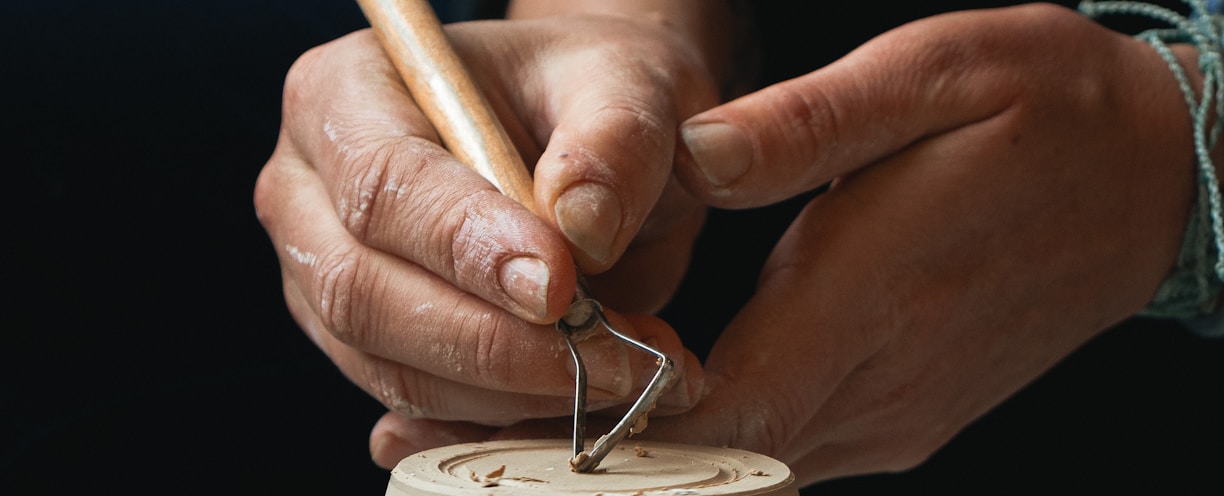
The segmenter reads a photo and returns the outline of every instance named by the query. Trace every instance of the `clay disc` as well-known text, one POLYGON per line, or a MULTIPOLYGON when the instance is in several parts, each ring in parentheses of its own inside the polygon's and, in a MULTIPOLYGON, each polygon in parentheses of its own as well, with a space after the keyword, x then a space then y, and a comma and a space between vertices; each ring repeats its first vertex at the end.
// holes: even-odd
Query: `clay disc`
POLYGON ((571 471, 568 463, 571 445, 568 440, 519 440, 454 445, 422 452, 403 459, 392 472, 386 496, 451 496, 512 494, 551 495, 739 495, 798 496, 793 475, 787 466, 774 459, 747 451, 691 445, 625 441, 606 457, 594 473, 581 474, 571 471))

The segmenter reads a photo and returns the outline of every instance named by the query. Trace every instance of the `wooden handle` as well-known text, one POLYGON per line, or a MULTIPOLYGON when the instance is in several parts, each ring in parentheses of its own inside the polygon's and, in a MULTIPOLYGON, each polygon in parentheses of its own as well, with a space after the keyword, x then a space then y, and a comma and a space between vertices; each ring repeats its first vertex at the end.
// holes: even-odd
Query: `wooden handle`
POLYGON ((521 158, 500 122, 448 41, 438 18, 427 0, 357 0, 416 102, 434 126, 449 151, 461 161, 475 170, 507 196, 511 197, 537 214, 533 195, 532 180, 521 158))

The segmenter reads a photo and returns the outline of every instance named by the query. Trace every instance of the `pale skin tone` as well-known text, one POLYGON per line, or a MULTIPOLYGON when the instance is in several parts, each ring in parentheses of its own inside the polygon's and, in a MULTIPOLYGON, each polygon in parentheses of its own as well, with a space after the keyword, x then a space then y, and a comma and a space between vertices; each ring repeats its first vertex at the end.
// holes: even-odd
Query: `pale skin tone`
MULTIPOLYGON (((612 270, 640 279, 691 244, 693 200, 731 209, 763 205, 831 183, 829 190, 813 199, 776 244, 753 297, 724 331, 706 363, 699 366, 666 324, 644 316, 626 317, 625 326, 685 360, 686 378, 642 438, 738 447, 771 455, 792 466, 803 485, 831 478, 914 467, 967 425, 1096 335, 1144 307, 1174 262, 1195 188, 1190 123, 1182 98, 1165 64, 1150 47, 1064 9, 1040 5, 937 16, 889 31, 826 68, 713 108, 711 64, 691 61, 679 67, 707 67, 661 84, 664 101, 645 101, 663 123, 683 124, 680 147, 598 148, 602 161, 640 184, 616 190, 626 208, 650 212, 657 190, 659 229, 631 227, 618 234, 612 270), (668 175, 635 170, 666 152, 674 152, 679 188, 668 189, 668 175), (700 124, 737 130, 738 137, 700 131, 700 124), (711 94, 684 105, 676 95, 711 94)), ((511 202, 482 204, 514 220, 516 228, 483 230, 497 250, 452 255, 454 225, 464 212, 440 200, 376 206, 365 236, 339 220, 337 198, 355 198, 354 178, 321 131, 324 117, 339 112, 397 124, 396 132, 355 136, 368 140, 431 136, 389 74, 368 36, 356 35, 314 53, 314 65, 298 69, 301 99, 287 101, 285 137, 260 181, 256 203, 285 267, 287 301, 299 322, 350 378, 396 410, 377 424, 370 441, 375 461, 386 468, 418 449, 489 438, 564 434, 567 378, 548 320, 562 311, 573 281, 559 281, 565 260, 578 245, 552 219, 527 218, 511 202), (462 257, 501 257, 529 252, 554 268, 546 312, 532 315, 473 267, 497 267, 497 260, 458 260, 462 257), (283 249, 287 245, 316 255, 370 251, 371 281, 341 292, 319 288, 320 270, 283 249), (364 319, 330 319, 318 294, 331 295, 364 319), (394 241, 416 219, 434 219, 430 239, 394 241), (327 65, 343 58, 368 72, 337 83, 327 65), (483 343, 481 350, 513 350, 513 355, 467 353, 469 343, 483 343), (454 356, 426 351, 449 342, 454 356), (407 118, 386 115, 392 102, 407 118), (427 302, 438 311, 409 313, 427 302), (383 391, 386 377, 405 378, 383 391)), ((514 32, 487 25, 451 30, 465 57, 488 70, 483 82, 545 151, 526 155, 536 165, 536 195, 548 203, 567 185, 567 174, 547 162, 565 126, 542 116, 565 111, 530 112, 544 101, 583 101, 562 88, 496 81, 527 72, 500 66, 478 38, 495 35, 514 46, 514 32)), ((460 198, 488 189, 425 144, 426 153, 402 160, 404 186, 419 194, 460 198), (429 182, 441 166, 450 171, 445 182, 429 182)), ((624 386, 601 397, 611 408, 631 393, 624 386)), ((599 145, 600 128, 564 146, 599 145)), ((650 311, 652 306, 626 300, 620 311, 650 311)), ((1184 66, 1193 67, 1193 51, 1177 47, 1184 66)), ((617 297, 618 279, 598 290, 617 297)), ((666 50, 694 46, 681 42, 654 46, 666 50)), ((351 145, 386 151, 378 141, 351 145)), ((629 370, 648 367, 629 358, 629 370)))

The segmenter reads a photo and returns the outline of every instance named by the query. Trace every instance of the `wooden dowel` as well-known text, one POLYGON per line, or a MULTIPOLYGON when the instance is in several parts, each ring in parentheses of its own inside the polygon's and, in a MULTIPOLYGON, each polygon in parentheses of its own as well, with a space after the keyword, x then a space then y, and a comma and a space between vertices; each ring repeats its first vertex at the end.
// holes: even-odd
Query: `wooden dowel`
POLYGON ((445 36, 440 21, 427 0, 358 0, 359 4, 417 104, 432 123, 449 151, 461 161, 475 170, 502 192, 536 213, 531 177, 507 133, 445 36))

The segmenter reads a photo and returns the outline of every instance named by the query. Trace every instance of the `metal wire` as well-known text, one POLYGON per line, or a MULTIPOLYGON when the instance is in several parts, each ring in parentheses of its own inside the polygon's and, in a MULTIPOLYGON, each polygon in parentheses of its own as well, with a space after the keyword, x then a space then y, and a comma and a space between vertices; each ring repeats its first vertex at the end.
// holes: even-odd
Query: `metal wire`
POLYGON ((670 384, 674 374, 674 362, 665 354, 618 331, 610 324, 599 303, 591 297, 584 282, 580 280, 578 294, 564 317, 555 324, 558 331, 564 338, 575 362, 576 373, 573 440, 573 456, 570 460, 571 470, 582 473, 593 471, 618 443, 630 435, 645 429, 647 415, 655 406, 657 400, 670 384), (598 438, 589 452, 585 450, 585 433, 587 374, 585 366, 574 343, 577 337, 593 331, 599 326, 618 339, 635 348, 654 355, 659 368, 641 395, 609 433, 598 438))

